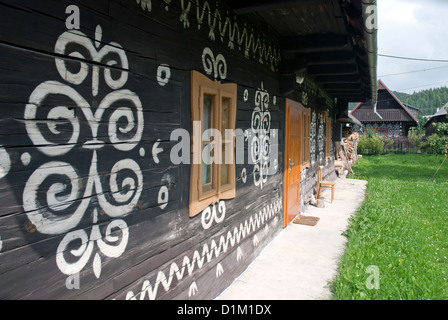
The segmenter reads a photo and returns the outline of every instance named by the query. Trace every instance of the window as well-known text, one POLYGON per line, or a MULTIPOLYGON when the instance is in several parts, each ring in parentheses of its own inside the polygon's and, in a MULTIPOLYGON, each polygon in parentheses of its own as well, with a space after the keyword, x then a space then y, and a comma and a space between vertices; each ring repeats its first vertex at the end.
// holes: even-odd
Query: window
POLYGON ((301 114, 302 128, 302 147, 300 159, 301 165, 303 167, 309 167, 310 165, 310 131, 311 117, 311 113, 310 109, 306 108, 303 108, 302 115, 301 114))
POLYGON ((381 129, 377 129, 376 132, 376 136, 379 137, 383 137, 387 138, 387 129, 385 128, 379 128, 381 129))
POLYGON ((234 154, 235 144, 234 134, 235 130, 237 90, 237 85, 232 83, 222 84, 217 81, 213 81, 196 71, 192 71, 191 78, 191 110, 193 125, 193 162, 191 166, 190 197, 190 217, 195 216, 211 204, 215 203, 222 199, 235 198, 235 158, 234 154))
POLYGON ((326 158, 331 156, 331 144, 332 138, 331 140, 332 134, 332 130, 331 132, 332 127, 331 123, 331 119, 328 114, 328 112, 326 112, 324 116, 325 128, 325 156, 326 158))
POLYGON ((366 129, 365 134, 366 137, 374 137, 372 136, 381 137, 386 137, 387 139, 387 128, 381 128, 377 129, 366 129))

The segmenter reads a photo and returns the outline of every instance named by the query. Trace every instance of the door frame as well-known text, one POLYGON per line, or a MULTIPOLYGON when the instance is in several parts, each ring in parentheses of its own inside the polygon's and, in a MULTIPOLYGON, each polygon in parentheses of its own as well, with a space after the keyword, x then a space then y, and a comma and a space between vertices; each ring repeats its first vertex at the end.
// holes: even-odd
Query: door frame
MULTIPOLYGON (((289 137, 291 132, 289 119, 290 113, 290 108, 294 108, 299 110, 299 122, 300 128, 299 132, 300 136, 299 161, 298 165, 299 167, 299 182, 298 180, 299 193, 298 200, 300 209, 300 176, 301 168, 302 164, 300 162, 302 150, 302 145, 301 145, 303 137, 302 121, 303 113, 305 107, 300 103, 286 98, 285 103, 285 133, 284 162, 284 216, 283 227, 285 228, 293 219, 288 222, 288 198, 290 181, 289 180, 289 146, 289 137)), ((297 215, 300 213, 298 211, 297 215)))

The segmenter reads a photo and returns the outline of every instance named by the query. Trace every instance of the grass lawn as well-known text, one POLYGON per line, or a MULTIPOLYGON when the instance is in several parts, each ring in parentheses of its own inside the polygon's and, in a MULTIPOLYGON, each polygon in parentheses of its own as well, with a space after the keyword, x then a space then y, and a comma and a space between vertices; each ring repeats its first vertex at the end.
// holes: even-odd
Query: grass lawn
POLYGON ((345 234, 348 239, 347 247, 339 265, 338 275, 332 284, 333 296, 334 300, 359 299, 410 299, 414 300, 427 299, 448 299, 448 158, 437 174, 433 182, 429 182, 445 157, 441 155, 417 154, 389 154, 378 156, 366 156, 360 159, 360 163, 353 168, 355 173, 351 178, 368 180, 366 200, 350 220, 349 228, 345 234))

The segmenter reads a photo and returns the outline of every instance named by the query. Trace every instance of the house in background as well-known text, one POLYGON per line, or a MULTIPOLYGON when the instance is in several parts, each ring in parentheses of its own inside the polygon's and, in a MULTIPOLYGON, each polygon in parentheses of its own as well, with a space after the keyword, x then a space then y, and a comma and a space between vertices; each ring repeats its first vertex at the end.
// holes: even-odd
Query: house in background
POLYGON ((336 118, 348 110, 348 103, 376 99, 376 30, 371 21, 377 1, 182 0, 60 0, 1 0, 0 5, 0 218, 0 299, 212 299, 237 278, 257 256, 306 206, 317 188, 319 167, 323 167, 323 179, 335 178, 334 149, 336 118), (224 135, 225 129, 235 133, 235 137, 224 135))
POLYGON ((438 109, 436 113, 428 119, 424 126, 426 136, 430 136, 432 134, 436 133, 436 129, 434 125, 434 124, 439 123, 447 123, 448 121, 447 113, 448 103, 441 107, 443 108, 438 109))
POLYGON ((360 103, 352 110, 350 114, 361 122, 364 128, 362 129, 358 126, 356 130, 361 134, 371 130, 376 136, 382 136, 395 139, 407 136, 410 127, 417 127, 418 109, 402 102, 393 94, 381 80, 378 80, 378 95, 376 109, 374 107, 371 102, 360 103))

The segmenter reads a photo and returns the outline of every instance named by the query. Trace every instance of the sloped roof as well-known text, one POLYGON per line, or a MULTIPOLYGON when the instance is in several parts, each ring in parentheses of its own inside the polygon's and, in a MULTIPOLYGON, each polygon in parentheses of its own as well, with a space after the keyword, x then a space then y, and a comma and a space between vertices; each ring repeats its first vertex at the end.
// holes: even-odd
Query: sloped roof
POLYGON ((436 112, 433 116, 434 117, 436 116, 447 115, 447 110, 446 110, 448 106, 448 103, 446 104, 436 112))
POLYGON ((426 127, 430 125, 434 120, 435 118, 440 117, 447 116, 448 103, 443 106, 443 107, 438 110, 437 111, 434 115, 431 116, 425 124, 424 127, 426 127))
POLYGON ((419 110, 418 108, 405 103, 402 103, 405 108, 406 108, 408 112, 412 114, 412 115, 416 120, 418 117, 418 110, 419 110))
POLYGON ((375 114, 371 102, 359 103, 350 114, 362 122, 376 122, 399 121, 409 121, 414 122, 417 124, 418 108, 412 106, 401 102, 388 88, 381 80, 378 80, 378 105, 377 112, 381 117, 382 119, 375 114), (388 107, 389 103, 384 103, 388 99, 392 99, 398 103, 393 107, 388 107), (387 95, 387 99, 383 98, 387 95), (397 104, 400 108, 396 108, 397 104), (384 93, 388 93, 385 96, 384 93))

